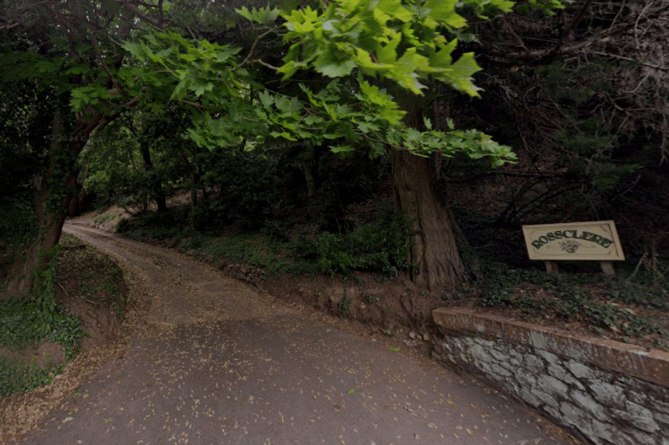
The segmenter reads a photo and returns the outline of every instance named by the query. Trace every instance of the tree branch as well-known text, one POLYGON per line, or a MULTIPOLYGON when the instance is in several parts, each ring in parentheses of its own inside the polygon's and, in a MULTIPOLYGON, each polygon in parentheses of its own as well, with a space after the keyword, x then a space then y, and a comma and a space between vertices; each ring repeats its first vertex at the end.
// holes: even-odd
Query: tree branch
MULTIPOLYGON (((264 33, 258 36, 257 36, 252 45, 247 56, 246 57, 236 68, 231 70, 232 71, 244 65, 249 59, 253 54, 258 42, 264 37, 269 34, 273 32, 276 32, 276 28, 272 28, 264 33)), ((261 59, 255 59, 254 62, 259 60, 261 59)))
POLYGON ((159 20, 157 23, 155 20, 144 13, 135 5, 128 1, 123 1, 122 4, 131 11, 139 17, 144 21, 148 23, 152 26, 158 29, 162 29, 163 27, 159 20))
POLYGON ((102 68, 109 77, 111 81, 114 85, 118 92, 123 93, 121 94, 126 94, 126 92, 122 86, 111 72, 104 59, 100 51, 97 42, 97 38, 93 32, 91 38, 93 47, 101 63, 102 68))

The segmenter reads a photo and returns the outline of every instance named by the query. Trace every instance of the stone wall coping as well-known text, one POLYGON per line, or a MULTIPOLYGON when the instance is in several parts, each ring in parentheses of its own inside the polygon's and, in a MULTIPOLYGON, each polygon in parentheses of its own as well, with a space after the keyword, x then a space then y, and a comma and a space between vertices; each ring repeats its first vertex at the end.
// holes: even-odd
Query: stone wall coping
POLYGON ((455 309, 440 308, 433 310, 433 317, 436 324, 449 331, 476 333, 483 337, 496 338, 506 341, 530 346, 602 368, 655 383, 669 388, 669 353, 660 350, 631 345, 593 336, 576 336, 566 331, 550 327, 545 327, 526 322, 518 321, 499 316, 477 313, 472 310, 459 308, 455 309))

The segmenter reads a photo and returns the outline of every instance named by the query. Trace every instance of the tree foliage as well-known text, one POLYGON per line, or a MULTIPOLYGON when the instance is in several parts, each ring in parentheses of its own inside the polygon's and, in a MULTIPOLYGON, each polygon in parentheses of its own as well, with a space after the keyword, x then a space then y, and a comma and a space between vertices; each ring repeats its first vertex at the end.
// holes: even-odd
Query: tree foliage
MULTIPOLYGON (((454 4, 427 2, 420 6, 389 1, 373 7, 371 1, 354 2, 331 2, 320 11, 307 8, 282 13, 284 23, 258 36, 242 61, 239 47, 188 40, 175 33, 161 33, 145 36, 143 41, 128 43, 123 48, 139 59, 152 61, 134 88, 165 87, 163 76, 171 76, 172 99, 194 104, 198 112, 194 121, 196 128, 189 134, 198 144, 212 146, 231 145, 250 135, 256 136, 261 143, 271 139, 308 140, 316 146, 329 141, 334 152, 347 152, 360 145, 369 147, 371 156, 380 156, 389 147, 410 150, 421 156, 437 150, 446 156, 461 151, 473 157, 488 157, 496 166, 514 158, 510 150, 495 143, 486 135, 475 130, 443 132, 432 129, 422 132, 404 125, 400 120, 405 113, 387 91, 374 84, 373 77, 377 75, 414 93, 421 93, 420 77, 434 79, 475 95, 471 75, 478 70, 471 53, 464 54, 454 63, 451 56, 457 44, 457 39, 448 40, 437 30, 461 27, 466 23, 454 10, 454 4), (266 73, 251 69, 251 65, 271 68, 288 79, 300 69, 312 70, 324 76, 321 89, 316 89, 298 81, 299 90, 288 94, 266 88, 262 83, 271 80, 266 73), (288 50, 281 67, 274 67, 260 59, 251 59, 262 36, 279 33, 288 50), (396 53, 401 42, 403 53, 396 53)), ((277 9, 253 10, 244 9, 237 12, 265 27, 280 15, 277 9)), ((508 10, 510 3, 501 1, 490 5, 508 10)))

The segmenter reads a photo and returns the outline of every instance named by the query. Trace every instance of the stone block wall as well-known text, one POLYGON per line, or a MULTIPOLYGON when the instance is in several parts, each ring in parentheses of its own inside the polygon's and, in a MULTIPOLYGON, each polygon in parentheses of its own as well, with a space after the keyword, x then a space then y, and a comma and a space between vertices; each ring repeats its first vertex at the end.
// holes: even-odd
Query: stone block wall
POLYGON ((669 354, 658 350, 648 351, 637 347, 595 338, 578 338, 557 330, 485 315, 478 315, 470 311, 438 309, 432 314, 443 335, 435 341, 434 358, 447 364, 458 366, 494 383, 497 387, 522 400, 567 428, 578 432, 593 443, 600 445, 669 445, 669 354))

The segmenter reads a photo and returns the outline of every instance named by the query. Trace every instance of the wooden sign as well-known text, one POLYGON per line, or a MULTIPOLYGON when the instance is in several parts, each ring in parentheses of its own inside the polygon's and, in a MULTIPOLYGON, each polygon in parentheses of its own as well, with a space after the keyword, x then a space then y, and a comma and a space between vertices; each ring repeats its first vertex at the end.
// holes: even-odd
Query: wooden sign
POLYGON ((597 221, 591 222, 532 225, 522 226, 529 257, 533 260, 542 260, 547 262, 547 268, 549 272, 556 272, 558 267, 550 262, 558 260, 592 260, 602 262, 602 268, 606 274, 613 274, 611 261, 621 261, 625 259, 615 226, 614 221, 597 221))

